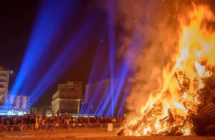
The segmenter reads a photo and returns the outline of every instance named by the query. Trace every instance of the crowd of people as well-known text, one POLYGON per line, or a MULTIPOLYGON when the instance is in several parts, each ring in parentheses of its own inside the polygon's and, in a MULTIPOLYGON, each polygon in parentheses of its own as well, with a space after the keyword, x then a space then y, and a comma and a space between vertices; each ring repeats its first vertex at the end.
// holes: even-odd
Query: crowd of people
POLYGON ((96 117, 98 116, 93 117, 87 116, 88 117, 82 116, 75 117, 71 116, 51 116, 51 117, 36 115, 28 115, 24 116, 0 116, 0 131, 7 131, 14 130, 12 131, 27 130, 43 129, 54 128, 63 128, 82 127, 99 127, 102 125, 104 125, 110 123, 116 124, 120 124, 124 121, 124 117, 96 117))

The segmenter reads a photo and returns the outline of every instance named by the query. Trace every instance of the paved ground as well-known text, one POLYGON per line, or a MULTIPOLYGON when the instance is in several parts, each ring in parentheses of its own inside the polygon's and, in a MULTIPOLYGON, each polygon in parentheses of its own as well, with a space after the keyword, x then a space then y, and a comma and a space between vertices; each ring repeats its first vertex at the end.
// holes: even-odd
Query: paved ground
POLYGON ((161 136, 154 136, 134 137, 116 136, 116 130, 110 131, 112 132, 107 132, 106 130, 97 128, 73 128, 72 129, 68 129, 48 130, 42 130, 26 131, 22 132, 24 133, 18 132, 0 132, 0 140, 9 140, 7 139, 14 140, 26 140, 30 139, 35 140, 164 140, 162 139, 169 140, 215 140, 215 137, 190 137, 170 136, 165 136, 167 137, 161 136))

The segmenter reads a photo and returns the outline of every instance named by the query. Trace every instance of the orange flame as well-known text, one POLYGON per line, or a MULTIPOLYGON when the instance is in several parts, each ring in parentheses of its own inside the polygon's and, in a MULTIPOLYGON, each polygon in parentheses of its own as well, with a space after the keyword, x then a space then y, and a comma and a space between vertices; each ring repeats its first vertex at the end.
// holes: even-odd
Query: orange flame
POLYGON ((155 93, 150 95, 148 101, 139 111, 139 116, 135 118, 126 124, 125 129, 125 135, 137 135, 135 136, 158 134, 170 133, 175 128, 177 133, 181 133, 183 135, 193 135, 192 129, 193 125, 189 120, 189 112, 196 113, 198 108, 199 103, 198 97, 197 90, 203 87, 204 85, 201 79, 211 76, 211 66, 214 66, 215 62, 215 34, 212 30, 208 29, 207 24, 208 21, 215 21, 215 17, 208 7, 204 6, 194 6, 194 10, 189 12, 188 11, 189 24, 184 17, 179 17, 180 24, 181 30, 181 35, 179 39, 178 53, 172 57, 175 65, 170 69, 168 64, 163 70, 163 76, 164 82, 161 89, 163 89, 159 93, 155 93))

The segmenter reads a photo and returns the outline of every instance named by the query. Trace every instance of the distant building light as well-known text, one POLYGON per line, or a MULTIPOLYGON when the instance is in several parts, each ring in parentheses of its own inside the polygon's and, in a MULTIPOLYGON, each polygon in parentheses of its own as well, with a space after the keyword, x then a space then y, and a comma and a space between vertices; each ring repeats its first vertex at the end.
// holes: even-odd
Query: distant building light
POLYGON ((18 115, 23 115, 23 114, 22 110, 21 113, 19 110, 18 115))
POLYGON ((8 115, 12 115, 12 112, 10 111, 8 111, 8 115))

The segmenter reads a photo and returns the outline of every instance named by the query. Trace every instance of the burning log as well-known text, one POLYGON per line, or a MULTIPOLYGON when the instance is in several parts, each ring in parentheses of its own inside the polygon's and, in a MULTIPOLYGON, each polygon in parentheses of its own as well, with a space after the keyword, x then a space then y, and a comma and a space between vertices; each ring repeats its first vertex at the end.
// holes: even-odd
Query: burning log
POLYGON ((214 90, 215 88, 215 79, 214 81, 215 76, 214 73, 209 77, 205 78, 201 78, 204 83, 204 88, 198 90, 197 93, 198 95, 199 93, 199 98, 200 102, 199 109, 198 113, 196 117, 198 118, 194 119, 195 123, 196 122, 194 126, 196 130, 195 130, 198 135, 215 135, 215 103, 214 105, 215 94, 214 90))
POLYGON ((193 116, 192 121, 193 119, 194 128, 193 128, 195 133, 198 135, 215 135, 215 108, 215 104, 211 102, 207 105, 206 105, 200 109, 199 109, 198 113, 199 111, 198 115, 193 116))
POLYGON ((210 103, 204 107, 200 110, 199 116, 203 121, 205 123, 208 125, 215 125, 215 104, 214 103, 210 103))
POLYGON ((211 95, 211 98, 215 98, 215 73, 213 73, 210 77, 203 79, 203 81, 205 84, 205 88, 207 88, 211 95))
POLYGON ((178 77, 178 75, 175 71, 174 76, 176 78, 178 85, 179 83, 181 93, 185 92, 185 91, 189 90, 190 85, 190 81, 188 77, 187 78, 186 74, 183 74, 180 70, 179 75, 178 77), (180 79, 179 76, 181 76, 181 80, 182 79, 180 83, 180 79))
POLYGON ((138 120, 136 124, 132 126, 132 130, 135 131, 141 126, 146 125, 148 125, 154 121, 151 120, 155 119, 154 115, 156 114, 160 114, 160 113, 162 110, 162 106, 159 104, 154 104, 153 108, 151 109, 147 112, 145 111, 144 113, 146 114, 138 120))
POLYGON ((162 123, 166 121, 171 125, 172 125, 174 121, 175 121, 172 113, 170 109, 168 109, 168 116, 163 118, 163 119, 160 120, 161 124, 162 123))

